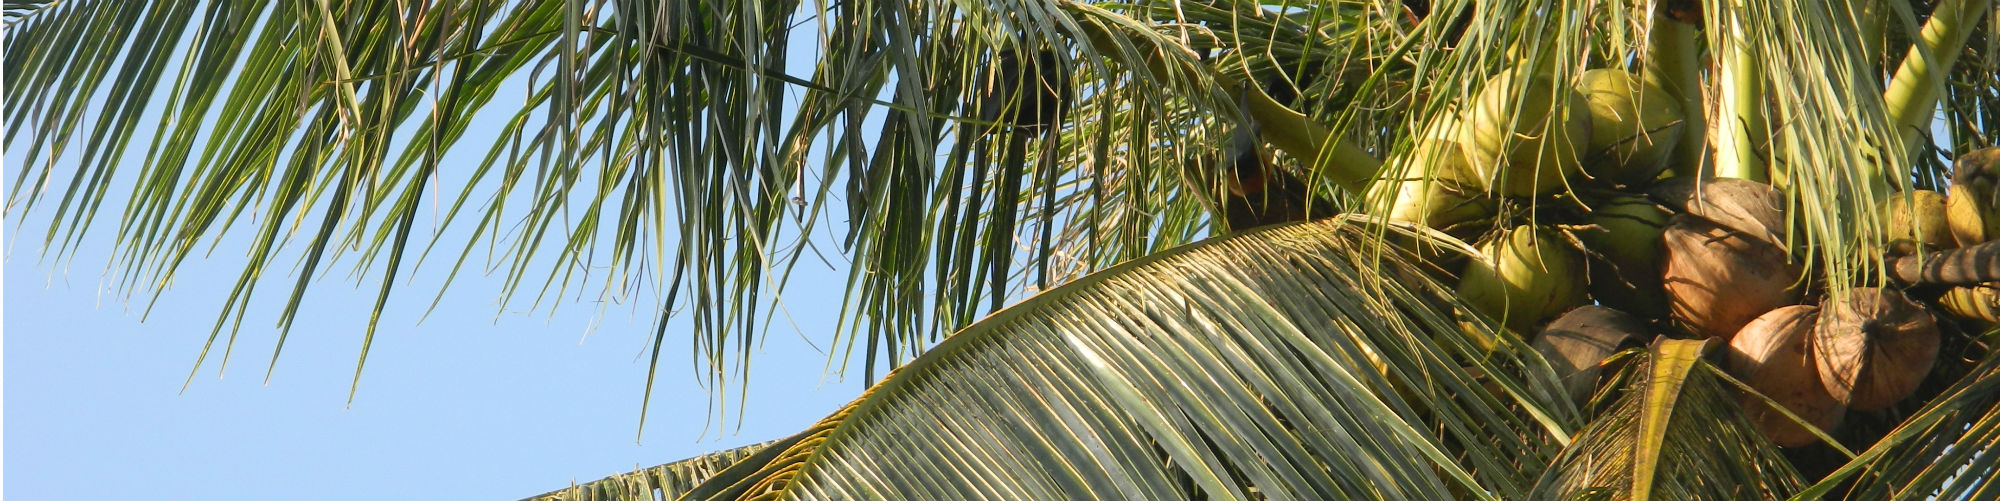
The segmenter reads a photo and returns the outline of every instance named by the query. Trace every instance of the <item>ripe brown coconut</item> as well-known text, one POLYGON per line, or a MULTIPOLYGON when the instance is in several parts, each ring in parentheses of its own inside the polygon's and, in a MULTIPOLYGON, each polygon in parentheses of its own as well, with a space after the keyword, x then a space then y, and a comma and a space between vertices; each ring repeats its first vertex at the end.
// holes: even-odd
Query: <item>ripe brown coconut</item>
POLYGON ((1958 246, 1946 216, 1947 203, 1945 195, 1930 190, 1914 190, 1906 192, 1891 194, 1882 204, 1890 241, 1912 241, 1938 248, 1952 248, 1958 246))
POLYGON ((1644 346, 1644 340, 1650 337, 1643 321, 1619 310, 1593 305, 1584 305, 1573 309, 1554 320, 1537 335, 1531 344, 1550 364, 1573 400, 1579 403, 1587 401, 1599 386, 1604 360, 1617 352, 1628 348, 1644 346))
POLYGON ((1671 317, 1694 333, 1727 340, 1752 320, 1768 311, 1800 302, 1801 265, 1789 260, 1785 250, 1769 243, 1728 229, 1705 219, 1682 214, 1674 216, 1663 234, 1664 246, 1662 276, 1671 317))
MULTIPOLYGON (((1840 425, 1847 410, 1846 406, 1830 394, 1821 383, 1810 345, 1811 334, 1818 321, 1819 308, 1808 305, 1794 305, 1776 309, 1759 316, 1735 335, 1729 344, 1728 367, 1730 373, 1743 380, 1753 388, 1822 431, 1830 431, 1840 425)), ((1766 403, 1761 397, 1745 393, 1741 400, 1745 414, 1766 437, 1782 447, 1795 447, 1809 444, 1817 440, 1816 436, 1766 403)))
POLYGON ((1748 180, 1728 178, 1703 179, 1688 177, 1678 177, 1650 185, 1646 191, 1647 195, 1675 212, 1698 216, 1749 236, 1779 246, 1784 246, 1789 233, 1785 213, 1786 202, 1784 194, 1770 185, 1748 180))
POLYGON ((1672 214, 1643 196, 1621 194, 1593 206, 1585 222, 1597 228, 1573 232, 1587 249, 1605 261, 1593 261, 1589 271, 1589 293, 1601 304, 1647 318, 1665 318, 1668 312, 1660 274, 1663 232, 1672 214))
POLYGON ((1507 328, 1518 333, 1533 332, 1532 327, 1542 321, 1556 316, 1586 301, 1585 256, 1556 231, 1536 226, 1522 226, 1499 231, 1490 239, 1479 246, 1484 257, 1470 260, 1461 275, 1458 289, 1466 302, 1481 313, 1498 320, 1507 328))
POLYGON ((1868 287, 1851 289, 1843 300, 1827 300, 1822 306, 1812 345, 1821 381, 1829 393, 1853 410, 1870 411, 1885 409, 1911 394, 1929 373, 1939 353, 1940 332, 1931 315, 1897 290, 1868 287))

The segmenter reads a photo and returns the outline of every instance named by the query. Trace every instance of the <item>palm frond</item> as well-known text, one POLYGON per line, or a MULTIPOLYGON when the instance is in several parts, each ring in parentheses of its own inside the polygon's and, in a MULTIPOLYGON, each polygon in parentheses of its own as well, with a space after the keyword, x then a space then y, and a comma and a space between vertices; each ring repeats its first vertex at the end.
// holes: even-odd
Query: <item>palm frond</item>
MULTIPOLYGON (((634 1, 456 1, 401 4, 317 0, 255 4, 73 0, 12 13, 5 65, 8 141, 26 154, 7 206, 13 214, 47 213, 56 223, 41 239, 48 257, 67 261, 101 218, 118 220, 111 269, 124 298, 147 301, 173 286, 186 259, 220 250, 247 257, 201 357, 218 348, 225 368, 245 313, 280 280, 279 348, 313 285, 338 268, 351 280, 375 282, 375 318, 400 295, 394 285, 437 258, 449 269, 441 293, 465 271, 501 274, 498 304, 553 308, 571 297, 656 311, 662 339, 669 315, 691 304, 730 306, 692 309, 693 339, 713 386, 740 384, 752 341, 766 329, 794 265, 821 251, 834 220, 846 220, 839 251, 854 260, 839 354, 864 346, 863 372, 895 364, 1004 303, 1092 270, 1202 237, 1208 214, 1193 192, 1219 186, 1184 180, 1181 152, 1215 150, 1218 126, 1241 115, 1210 69, 1167 32, 1190 27, 1137 14, 1165 12, 1156 5, 1113 5, 1118 12, 1062 2, 891 2, 678 4, 634 1), (1024 87, 1068 90, 1076 104, 1046 125, 1023 124, 1021 96, 997 92, 1000 61, 1052 61, 1058 80, 1032 79, 1024 87), (1173 75, 1120 66, 1106 54, 1142 47, 1189 64, 1173 75), (232 230, 251 234, 243 249, 217 249, 232 230), (1083 43, 1086 25, 1111 45, 1083 43), (483 159, 450 159, 484 147, 483 159), (274 269, 296 258, 288 277, 274 269)), ((1313 47, 1338 55, 1357 28, 1294 29, 1298 24, 1250 5, 1232 27, 1196 29, 1231 36, 1240 28, 1275 47, 1313 47)), ((1369 27, 1389 18, 1341 5, 1333 18, 1369 27)))
POLYGON ((783 439, 708 453, 695 457, 637 470, 527 498, 522 501, 583 501, 648 499, 658 501, 677 500, 695 486, 714 478, 734 465, 747 460, 775 447, 781 449, 787 446, 783 439))
POLYGON ((1401 250, 1381 255, 1364 220, 1340 219, 1282 226, 1158 253, 1049 290, 973 325, 896 371, 858 400, 794 439, 783 453, 736 466, 758 471, 697 487, 687 499, 842 498, 898 499, 1247 498, 1267 497, 1424 499, 1518 497, 1557 450, 1574 415, 1548 368, 1516 341, 1486 353, 1475 341, 1455 317, 1449 313, 1446 290, 1401 250))

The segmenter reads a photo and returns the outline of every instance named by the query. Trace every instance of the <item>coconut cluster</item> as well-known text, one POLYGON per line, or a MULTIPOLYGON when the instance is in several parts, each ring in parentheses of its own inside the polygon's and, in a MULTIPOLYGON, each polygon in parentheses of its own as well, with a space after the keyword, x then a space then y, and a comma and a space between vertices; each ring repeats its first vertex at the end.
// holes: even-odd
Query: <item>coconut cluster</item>
MULTIPOLYGON (((1937 360, 1941 336, 1934 308, 1986 322, 2000 321, 2000 283, 1955 288, 1930 305, 1889 287, 1829 287, 1808 273, 1790 233, 1789 198, 1772 185, 1747 180, 1686 177, 1670 170, 1685 118, 1676 98, 1621 69, 1596 69, 1567 79, 1517 68, 1489 79, 1452 113, 1427 127, 1407 154, 1389 159, 1368 196, 1390 201, 1389 219, 1430 226, 1470 242, 1481 252, 1458 267, 1458 289, 1469 311, 1528 341, 1555 370, 1573 399, 1583 403, 1601 387, 1614 354, 1662 335, 1715 338, 1723 347, 1716 361, 1754 390, 1740 396, 1745 415, 1774 443, 1789 448, 1815 443, 1840 427, 1851 413, 1871 413, 1894 407, 1914 394, 1937 360)), ((2000 236, 1994 186, 1965 183, 1942 192, 1915 190, 1893 194, 1880 204, 1888 240, 1896 249, 1944 249, 1984 242, 2000 236)))

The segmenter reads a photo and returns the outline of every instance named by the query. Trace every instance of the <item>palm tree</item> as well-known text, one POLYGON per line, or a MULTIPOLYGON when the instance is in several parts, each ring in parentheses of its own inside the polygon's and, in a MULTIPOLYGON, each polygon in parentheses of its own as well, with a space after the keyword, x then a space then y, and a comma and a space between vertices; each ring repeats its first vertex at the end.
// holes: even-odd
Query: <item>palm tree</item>
MULTIPOLYGON (((800 235, 836 231, 852 266, 841 323, 827 333, 874 383, 860 399, 795 436, 550 492, 557 499, 927 498, 1383 499, 1999 498, 2000 370, 1986 325, 1943 317, 1943 350, 1911 395, 1880 411, 1848 411, 1837 431, 1780 410, 1812 443, 1780 448, 1743 409, 1780 401, 1723 363, 1726 340, 1700 336, 1680 315, 1645 313, 1639 347, 1605 350, 1576 366, 1530 344, 1542 319, 1484 306, 1462 269, 1503 266, 1493 243, 1513 225, 1545 227, 1602 266, 1617 259, 1582 239, 1603 196, 1651 190, 1672 209, 1772 243, 1810 280, 1790 303, 1838 304, 1867 287, 1900 288, 1932 305, 1945 290, 2000 280, 2000 246, 1935 251, 1898 241, 1880 204, 1896 193, 1991 181, 1976 151, 2000 131, 2000 24, 1991 0, 1694 1, 956 2, 335 1, 238 2, 7 2, 7 142, 28 146, 7 207, 52 218, 44 252, 72 253, 106 200, 127 202, 116 220, 117 270, 128 293, 155 296, 205 241, 236 227, 256 242, 209 339, 226 339, 280 251, 303 252, 280 324, 279 346, 308 290, 342 257, 380 279, 375 312, 387 307, 397 278, 442 250, 453 274, 469 263, 508 270, 504 297, 584 295, 656 306, 655 338, 692 335, 709 384, 742 388, 750 351, 795 263, 821 252, 800 235), (1477 156, 1466 136, 1504 126, 1500 151, 1561 137, 1562 117, 1587 113, 1557 93, 1590 68, 1622 69, 1679 111, 1678 141, 1661 156, 1667 174, 1609 183, 1583 174, 1526 177, 1558 189, 1514 196, 1504 174, 1461 196, 1493 206, 1467 221, 1398 217, 1397 205, 1450 183, 1443 168, 1477 156), (1784 217, 1735 219, 1702 195, 1716 177, 1768 182, 1784 217), (477 166, 442 164, 484 110, 516 110, 477 166), (411 233, 427 204, 443 206, 442 226, 473 226, 463 241, 411 233), (432 184, 444 168, 471 179, 452 198, 432 184), (146 137, 144 164, 118 172, 134 137, 146 137), (694 330, 670 333, 665 318, 689 304, 694 330), (498 104, 504 86, 526 83, 526 102, 498 104), (1429 155, 1428 142, 1453 143, 1467 154, 1429 155), (51 168, 66 154, 81 160, 74 173, 51 168)), ((1630 309, 1669 310, 1658 298, 1630 309)))

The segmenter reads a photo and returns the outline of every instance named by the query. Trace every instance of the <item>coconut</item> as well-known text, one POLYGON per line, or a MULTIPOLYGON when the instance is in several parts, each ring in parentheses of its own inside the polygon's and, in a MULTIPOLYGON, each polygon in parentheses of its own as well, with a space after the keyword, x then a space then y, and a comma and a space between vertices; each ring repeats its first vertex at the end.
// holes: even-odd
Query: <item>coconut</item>
POLYGON ((1662 276, 1670 317, 1694 333, 1727 340, 1753 319, 1771 310, 1800 302, 1801 265, 1790 261, 1785 250, 1769 243, 1732 231, 1705 219, 1682 214, 1673 217, 1663 234, 1662 276))
POLYGON ((1785 215, 1785 195, 1770 185, 1747 180, 1730 178, 1701 179, 1689 177, 1678 177, 1654 184, 1646 189, 1648 196, 1673 211, 1700 217, 1750 237, 1783 247, 1789 233, 1785 215))
POLYGON ((1589 293, 1602 304, 1648 318, 1665 318, 1667 311, 1660 275, 1662 236, 1671 214, 1642 196, 1621 194, 1594 206, 1585 222, 1596 229, 1575 232, 1577 237, 1595 256, 1607 262, 1593 262, 1589 270, 1589 293))
POLYGON ((1823 304, 1812 344, 1821 382, 1829 393, 1853 410, 1870 411, 1885 409, 1911 394, 1930 371, 1938 355, 1941 334, 1933 318, 1919 305, 1895 289, 1854 288, 1841 300, 1831 300, 1823 304))
POLYGON ((1996 210, 1989 198, 1983 198, 1971 187, 1961 184, 1955 184, 1948 188, 1945 203, 1945 220, 1954 241, 1960 246, 1971 246, 1991 240, 2000 234, 2000 210, 1996 210))
POLYGON ((1550 364, 1573 400, 1580 403, 1587 401, 1598 387, 1603 361, 1613 354, 1627 348, 1643 346, 1644 338, 1649 337, 1644 322, 1637 318, 1616 309, 1586 304, 1573 309, 1554 320, 1537 335, 1531 344, 1550 364))
POLYGON ((1463 126, 1459 135, 1469 161, 1486 190, 1508 196, 1532 196, 1552 193, 1563 187, 1565 177, 1579 171, 1582 149, 1589 145, 1591 131, 1586 102, 1573 88, 1555 81, 1552 77, 1517 69, 1494 77, 1486 82, 1463 113, 1463 126))
POLYGON ((1478 312, 1501 321, 1504 326, 1517 332, 1531 332, 1534 325, 1584 302, 1586 290, 1584 256, 1557 232, 1540 227, 1524 226, 1499 231, 1481 246, 1482 258, 1469 261, 1461 276, 1459 287, 1462 297, 1478 312))
POLYGON ((1980 285, 1976 286, 1954 287, 1937 300, 1939 308, 1955 316, 1990 324, 2000 321, 2000 289, 1992 285, 1980 285))
POLYGON ((1383 171, 1399 173, 1396 177, 1382 180, 1374 186, 1379 190, 1395 189, 1395 198, 1388 216, 1390 220, 1416 223, 1439 229, 1446 229, 1493 217, 1496 211, 1496 204, 1477 187, 1469 183, 1473 175, 1458 145, 1450 141, 1424 140, 1401 163, 1393 163, 1383 171))
MULTIPOLYGON (((1847 408, 1821 385, 1809 341, 1819 314, 1819 308, 1807 305, 1792 305, 1773 310, 1760 316, 1748 324, 1731 340, 1727 357, 1729 371, 1757 391, 1819 429, 1832 430, 1841 423, 1847 408)), ((1793 420, 1769 406, 1763 398, 1745 393, 1741 400, 1745 414, 1764 435, 1780 446, 1795 447, 1809 444, 1817 440, 1816 436, 1793 420)))
POLYGON ((1624 70, 1607 68, 1583 72, 1576 88, 1584 96, 1591 115, 1591 132, 1587 155, 1592 160, 1591 174, 1614 185, 1635 186, 1650 182, 1666 169, 1668 159, 1683 133, 1683 115, 1678 103, 1659 85, 1644 82, 1624 70))
POLYGON ((1941 248, 1957 247, 1954 235, 1946 220, 1946 197, 1934 191, 1924 190, 1913 190, 1907 192, 1891 194, 1882 205, 1888 228, 1888 234, 1891 241, 1909 241, 1941 248))

